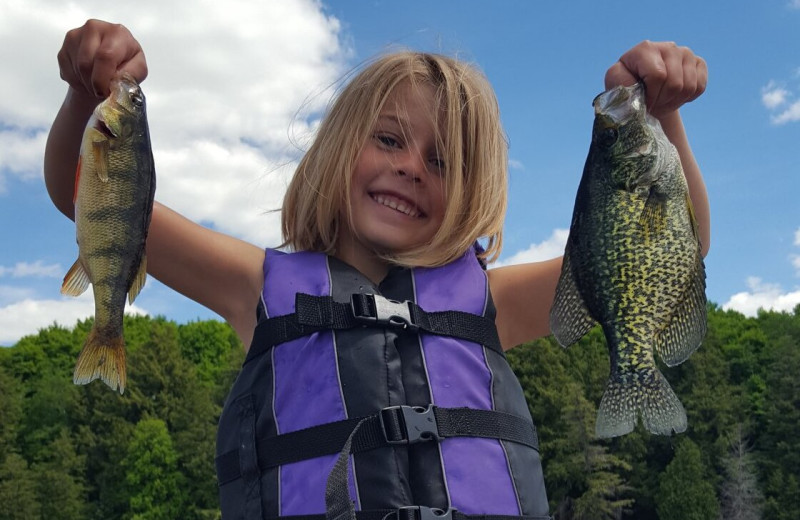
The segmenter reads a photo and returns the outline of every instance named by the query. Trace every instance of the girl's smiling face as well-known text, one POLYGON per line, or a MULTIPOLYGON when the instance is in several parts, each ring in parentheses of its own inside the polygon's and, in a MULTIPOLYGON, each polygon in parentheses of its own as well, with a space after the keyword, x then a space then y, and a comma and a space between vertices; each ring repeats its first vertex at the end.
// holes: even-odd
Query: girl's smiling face
POLYGON ((438 107, 435 100, 433 87, 427 84, 412 84, 407 81, 397 86, 388 98, 356 160, 350 187, 350 212, 341 216, 344 221, 337 244, 336 256, 361 270, 375 281, 383 277, 388 267, 374 254, 398 252, 430 241, 442 223, 446 206, 443 153, 439 138, 441 131, 436 125, 438 107))

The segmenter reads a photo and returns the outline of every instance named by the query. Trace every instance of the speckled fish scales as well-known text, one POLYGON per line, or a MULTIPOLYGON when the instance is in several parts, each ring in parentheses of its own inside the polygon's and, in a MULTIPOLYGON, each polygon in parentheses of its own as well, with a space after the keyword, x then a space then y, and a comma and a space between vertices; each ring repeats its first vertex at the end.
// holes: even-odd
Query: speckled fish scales
POLYGON ((687 418, 682 404, 656 365, 654 351, 668 367, 682 363, 698 348, 706 332, 705 270, 688 188, 675 147, 669 141, 657 121, 646 113, 642 84, 615 88, 598 95, 593 102, 595 114, 591 145, 576 198, 571 226, 550 320, 553 334, 564 348, 576 342, 599 322, 604 333, 610 356, 611 374, 597 413, 596 433, 601 439, 631 433, 639 416, 648 432, 664 435, 687 430, 687 418))

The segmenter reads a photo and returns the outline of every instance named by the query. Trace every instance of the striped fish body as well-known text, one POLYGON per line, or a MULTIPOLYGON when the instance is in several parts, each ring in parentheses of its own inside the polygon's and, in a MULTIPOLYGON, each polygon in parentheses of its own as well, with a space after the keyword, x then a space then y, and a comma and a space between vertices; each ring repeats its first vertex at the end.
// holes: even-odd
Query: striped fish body
POLYGON ((640 416, 647 431, 664 435, 685 431, 687 424, 685 410, 656 365, 654 351, 669 367, 684 362, 704 339, 706 328, 705 270, 687 185, 676 150, 666 137, 657 120, 646 114, 643 85, 618 87, 600 95, 594 100, 595 115, 592 142, 577 195, 561 273, 551 314, 551 330, 561 345, 569 347, 598 323, 602 326, 610 354, 611 374, 597 413, 596 434, 601 438, 618 436, 631 432, 640 416))
POLYGON ((113 78, 110 97, 97 106, 84 132, 76 182, 75 216, 79 257, 65 277, 61 293, 76 296, 84 292, 91 282, 95 304, 95 321, 76 364, 74 382, 81 385, 100 378, 113 389, 123 392, 126 384, 125 344, 123 336, 123 314, 126 298, 132 303, 146 281, 145 243, 153 204, 155 185, 155 172, 147 122, 144 96, 135 79, 124 73, 113 78))

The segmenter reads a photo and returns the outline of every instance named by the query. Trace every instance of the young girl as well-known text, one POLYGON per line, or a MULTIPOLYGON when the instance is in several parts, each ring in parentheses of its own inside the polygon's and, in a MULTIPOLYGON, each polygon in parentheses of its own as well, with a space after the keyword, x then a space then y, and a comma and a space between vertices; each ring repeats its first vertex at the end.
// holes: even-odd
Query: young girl
MULTIPOLYGON (((353 503, 363 516, 456 517, 485 514, 546 519, 548 510, 535 432, 521 389, 504 359, 503 350, 548 334, 549 314, 562 259, 483 270, 500 252, 506 197, 507 153, 495 95, 486 79, 472 66, 440 55, 404 52, 380 57, 365 67, 337 97, 297 170, 283 202, 283 234, 290 253, 267 250, 205 228, 156 203, 147 242, 148 271, 160 281, 220 314, 236 331, 249 353, 220 418, 216 463, 224 518, 265 518, 305 514, 352 515, 353 503)), ((70 88, 49 134, 45 160, 46 184, 56 207, 72 219, 74 176, 81 136, 93 108, 108 93, 110 78, 120 69, 143 81, 148 71, 142 49, 125 27, 93 20, 67 34, 59 56, 60 72, 70 88)), ((644 81, 648 106, 678 150, 689 186, 705 255, 709 242, 709 210, 702 178, 689 146, 678 109, 704 92, 707 76, 705 62, 685 47, 644 41, 625 53, 606 73, 605 88, 644 81)))

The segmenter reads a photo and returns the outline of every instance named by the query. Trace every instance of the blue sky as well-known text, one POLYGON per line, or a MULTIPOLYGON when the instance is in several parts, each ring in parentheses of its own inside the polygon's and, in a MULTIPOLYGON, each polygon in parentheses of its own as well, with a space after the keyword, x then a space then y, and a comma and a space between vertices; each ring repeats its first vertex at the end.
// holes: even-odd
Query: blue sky
MULTIPOLYGON (((143 0, 136 9, 97 0, 67 3, 50 0, 0 1, 0 62, 6 66, 0 86, 0 319, 0 345, 13 345, 20 337, 56 322, 68 326, 93 313, 91 295, 75 299, 60 296, 61 278, 77 256, 73 224, 53 209, 42 181, 41 164, 46 134, 67 87, 59 79, 55 56, 66 31, 92 16, 126 24, 142 43, 151 69, 145 84, 158 178, 157 198, 197 221, 264 246, 276 246, 279 236, 277 209, 288 176, 317 124, 335 82, 361 61, 381 51, 404 47, 454 54, 479 65, 495 87, 510 145, 510 198, 502 263, 548 258, 561 253, 587 151, 592 120, 591 100, 602 90, 605 70, 626 50, 643 39, 670 40, 689 46, 708 61, 710 82, 706 94, 682 110, 690 140, 706 179, 712 210, 712 242, 707 264, 709 300, 751 315, 760 307, 789 310, 800 302, 800 43, 800 0, 631 2, 584 0, 565 2, 517 1, 334 1, 250 2, 242 0, 171 3, 143 0)), ((150 278, 132 310, 183 322, 215 316, 150 278)))

